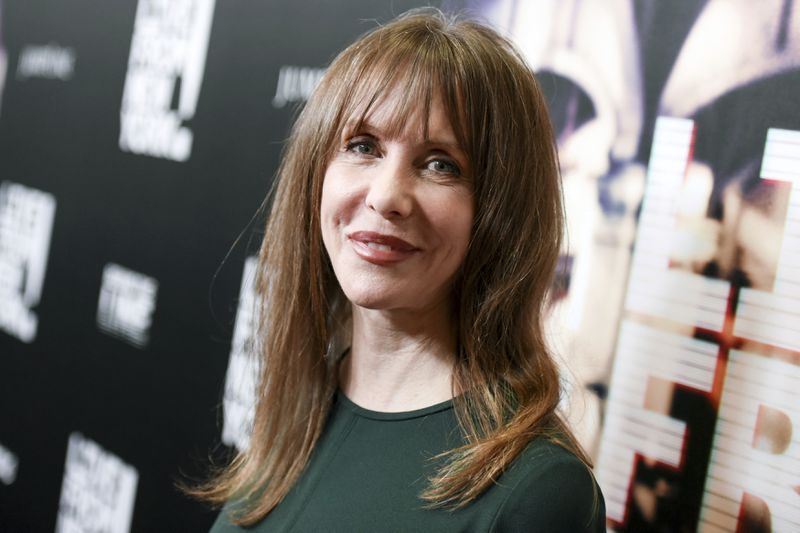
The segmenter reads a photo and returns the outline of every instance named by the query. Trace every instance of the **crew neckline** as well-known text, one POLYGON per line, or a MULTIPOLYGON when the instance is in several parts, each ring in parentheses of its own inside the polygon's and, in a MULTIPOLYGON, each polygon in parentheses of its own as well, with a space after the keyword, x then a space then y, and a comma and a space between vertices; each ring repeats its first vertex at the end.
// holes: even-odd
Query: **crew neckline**
POLYGON ((348 398, 341 389, 337 389, 336 398, 344 407, 358 416, 369 419, 387 421, 394 421, 407 420, 426 416, 453 408, 453 400, 451 399, 429 406, 409 411, 397 412, 384 412, 371 410, 358 405, 348 398))

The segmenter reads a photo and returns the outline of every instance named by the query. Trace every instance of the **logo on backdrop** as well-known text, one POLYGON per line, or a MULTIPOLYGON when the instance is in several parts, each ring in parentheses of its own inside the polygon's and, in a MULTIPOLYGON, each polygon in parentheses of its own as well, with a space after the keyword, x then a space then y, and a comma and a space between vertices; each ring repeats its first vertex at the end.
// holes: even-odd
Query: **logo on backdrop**
POLYGON ((123 462, 120 458, 105 450, 98 444, 78 433, 72 433, 69 438, 62 489, 56 528, 57 533, 84 531, 111 533, 127 533, 130 529, 138 480, 138 474, 135 468, 123 462))
POLYGON ((100 330, 126 341, 141 349, 149 343, 149 332, 152 321, 152 315, 155 308, 158 283, 155 279, 109 262, 104 268, 98 305, 97 322, 100 330))
POLYGON ((76 59, 76 54, 74 48, 62 47, 54 44, 46 45, 29 45, 24 47, 20 53, 16 74, 17 79, 38 78, 54 79, 68 81, 73 77, 76 59))
POLYGON ((15 482, 18 466, 18 459, 12 452, 0 444, 0 481, 6 485, 10 485, 15 482))
POLYGON ((32 342, 35 338, 38 325, 38 318, 32 309, 39 303, 41 297, 55 211, 56 201, 51 194, 10 182, 3 182, 0 186, 0 304, 0 329, 25 342, 32 342))
POLYGON ((254 286, 257 261, 256 257, 250 257, 246 260, 242 279, 229 364, 227 371, 223 407, 223 420, 222 441, 226 444, 235 446, 240 450, 245 450, 248 446, 254 415, 255 391, 257 372, 254 356, 254 346, 259 310, 254 286))
POLYGON ((326 69, 285 65, 280 68, 275 94, 272 101, 273 108, 283 108, 287 103, 302 102, 307 101, 323 76, 326 69))
POLYGON ((191 155, 193 132, 184 123, 194 116, 203 78, 215 0, 140 0, 137 9, 120 114, 119 148, 127 152, 185 162, 191 155))

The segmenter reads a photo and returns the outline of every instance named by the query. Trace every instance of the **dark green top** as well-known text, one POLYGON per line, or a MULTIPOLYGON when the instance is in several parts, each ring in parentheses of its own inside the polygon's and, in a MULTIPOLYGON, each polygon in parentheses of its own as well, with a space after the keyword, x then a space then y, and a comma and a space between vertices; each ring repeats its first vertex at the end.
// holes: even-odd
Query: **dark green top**
MULTIPOLYGON (((361 408, 338 392, 328 423, 304 473, 282 502, 251 531, 261 532, 501 532, 533 531, 556 532, 605 531, 605 510, 602 496, 586 466, 568 451, 543 439, 534 439, 490 489, 467 507, 456 511, 423 509, 424 502, 418 498, 436 466, 430 457, 463 443, 451 401, 405 413, 382 413, 361 408)), ((211 533, 240 532, 244 530, 230 524, 225 508, 211 529, 211 533)))

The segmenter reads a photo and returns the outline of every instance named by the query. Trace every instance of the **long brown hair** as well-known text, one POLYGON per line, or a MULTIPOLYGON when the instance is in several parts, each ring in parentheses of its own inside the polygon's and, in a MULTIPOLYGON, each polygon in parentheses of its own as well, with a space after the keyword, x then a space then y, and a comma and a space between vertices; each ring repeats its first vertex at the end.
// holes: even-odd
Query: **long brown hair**
POLYGON ((216 503, 236 500, 235 523, 246 525, 259 521, 279 503, 300 476, 323 429, 337 385, 337 366, 341 352, 341 340, 347 337, 349 306, 334 276, 322 243, 319 217, 322 180, 335 145, 347 121, 362 118, 391 89, 402 85, 404 100, 393 110, 396 128, 422 104, 426 117, 433 97, 439 95, 472 169, 476 212, 469 251, 452 290, 458 342, 453 382, 454 406, 467 444, 444 454, 445 462, 421 497, 432 506, 462 507, 484 492, 535 436, 541 435, 558 442, 589 462, 556 410, 560 395, 559 374, 545 341, 542 321, 562 237, 563 216, 560 182, 554 138, 544 98, 528 65, 510 42, 486 26, 429 9, 412 11, 360 38, 335 59, 295 123, 278 174, 278 180, 260 254, 257 287, 262 306, 259 328, 260 379, 250 446, 206 484, 192 493, 216 503))

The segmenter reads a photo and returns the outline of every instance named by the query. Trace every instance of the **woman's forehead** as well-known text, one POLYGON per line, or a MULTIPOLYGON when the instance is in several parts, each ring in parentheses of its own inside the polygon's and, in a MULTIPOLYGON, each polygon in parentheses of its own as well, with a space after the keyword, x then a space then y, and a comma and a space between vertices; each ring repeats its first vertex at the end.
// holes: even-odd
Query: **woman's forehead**
POLYGON ((354 106, 343 124, 342 130, 344 134, 352 133, 357 131, 374 130, 393 138, 406 137, 414 137, 441 144, 451 144, 460 148, 459 137, 456 133, 457 127, 464 127, 459 123, 452 122, 459 119, 445 105, 445 98, 441 90, 432 88, 426 91, 419 91, 420 87, 407 87, 397 82, 393 88, 360 100, 365 103, 354 106), (411 97, 410 92, 418 93, 411 97))

